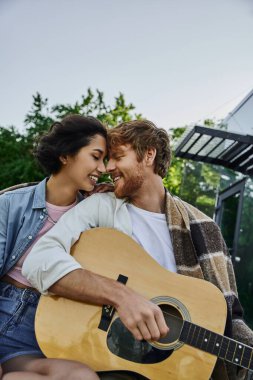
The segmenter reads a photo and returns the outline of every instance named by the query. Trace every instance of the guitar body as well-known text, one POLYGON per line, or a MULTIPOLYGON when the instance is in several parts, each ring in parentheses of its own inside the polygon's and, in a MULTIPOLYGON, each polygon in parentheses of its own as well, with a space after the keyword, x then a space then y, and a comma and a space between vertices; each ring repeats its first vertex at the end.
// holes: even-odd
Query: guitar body
POLYGON ((152 380, 187 380, 191 379, 204 380, 209 380, 216 361, 216 356, 210 354, 180 342, 179 337, 183 321, 186 320, 219 334, 223 334, 226 320, 226 303, 221 292, 209 282, 169 272, 162 267, 141 248, 135 241, 126 235, 113 229, 101 228, 96 228, 84 232, 77 243, 73 247, 71 253, 83 267, 98 274, 115 279, 121 274, 128 278, 126 285, 161 306, 168 325, 170 329, 168 336, 161 341, 151 345, 146 342, 137 342, 123 326, 116 312, 107 331, 98 328, 101 318, 102 307, 90 305, 56 296, 42 296, 37 309, 35 324, 36 336, 40 346, 45 355, 50 358, 62 358, 76 360, 87 364, 96 371, 125 370, 138 373, 152 380))

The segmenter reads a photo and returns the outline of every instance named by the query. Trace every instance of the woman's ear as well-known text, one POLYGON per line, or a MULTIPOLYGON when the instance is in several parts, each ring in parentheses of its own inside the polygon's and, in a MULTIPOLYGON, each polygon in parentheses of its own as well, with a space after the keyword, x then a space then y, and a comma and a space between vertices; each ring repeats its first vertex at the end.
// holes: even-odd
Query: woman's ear
POLYGON ((146 158, 147 167, 148 166, 152 166, 154 162, 156 155, 156 149, 152 147, 151 147, 147 149, 145 158, 146 158))
POLYGON ((67 156, 60 156, 59 159, 63 165, 66 165, 67 163, 67 156))

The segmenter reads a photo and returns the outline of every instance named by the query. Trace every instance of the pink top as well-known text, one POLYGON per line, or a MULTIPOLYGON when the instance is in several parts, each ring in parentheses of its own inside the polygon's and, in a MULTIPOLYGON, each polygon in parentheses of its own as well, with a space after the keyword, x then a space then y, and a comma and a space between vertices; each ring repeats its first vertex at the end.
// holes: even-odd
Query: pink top
POLYGON ((47 231, 51 229, 54 225, 60 218, 65 212, 74 207, 77 203, 77 201, 74 202, 74 203, 68 206, 56 206, 46 202, 46 206, 48 214, 47 220, 46 221, 43 227, 39 232, 32 244, 22 256, 16 264, 7 274, 9 276, 19 282, 27 286, 32 286, 28 280, 23 276, 21 272, 23 263, 25 259, 31 250, 34 245, 47 231))

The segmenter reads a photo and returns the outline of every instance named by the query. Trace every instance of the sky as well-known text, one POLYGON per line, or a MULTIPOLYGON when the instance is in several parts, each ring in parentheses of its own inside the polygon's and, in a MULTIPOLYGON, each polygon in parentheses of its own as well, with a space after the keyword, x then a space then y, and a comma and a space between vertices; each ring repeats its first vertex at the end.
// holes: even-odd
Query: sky
POLYGON ((37 92, 48 99, 50 106, 59 103, 75 103, 89 88, 103 90, 107 104, 113 104, 115 96, 122 92, 127 102, 132 102, 136 108, 136 112, 153 121, 159 126, 167 129, 201 122, 205 118, 219 119, 226 116, 253 87, 253 0, 0 0, 0 125, 5 127, 13 125, 22 130, 25 115, 31 108, 33 95, 37 92))

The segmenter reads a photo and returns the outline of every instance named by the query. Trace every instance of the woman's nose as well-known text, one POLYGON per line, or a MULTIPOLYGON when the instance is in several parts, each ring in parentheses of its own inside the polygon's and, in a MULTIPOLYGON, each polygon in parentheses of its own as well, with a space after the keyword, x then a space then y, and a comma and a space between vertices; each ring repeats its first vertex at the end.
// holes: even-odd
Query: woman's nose
POLYGON ((115 161, 113 159, 109 159, 108 164, 107 162, 106 168, 107 172, 110 172, 114 170, 115 168, 115 161))
POLYGON ((106 171, 105 165, 103 161, 99 164, 98 169, 100 173, 105 173, 106 171))

